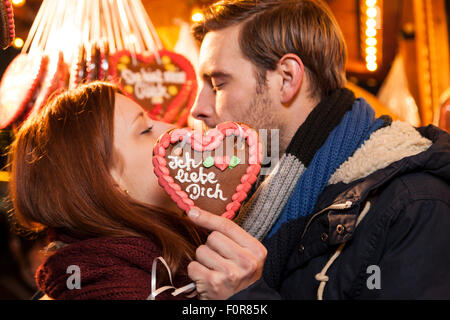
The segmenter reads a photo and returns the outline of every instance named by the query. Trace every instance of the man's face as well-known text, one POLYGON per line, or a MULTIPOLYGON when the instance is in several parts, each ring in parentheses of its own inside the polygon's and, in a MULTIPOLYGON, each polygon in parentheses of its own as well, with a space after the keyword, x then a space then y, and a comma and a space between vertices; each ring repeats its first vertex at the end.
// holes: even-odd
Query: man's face
POLYGON ((243 122, 256 129, 282 129, 284 122, 284 115, 280 112, 275 89, 271 85, 270 76, 266 83, 258 83, 256 68, 249 60, 245 59, 241 51, 238 40, 239 32, 239 24, 222 30, 207 33, 202 43, 199 59, 199 89, 196 102, 192 110, 192 115, 196 118, 203 121, 206 126, 211 128, 222 122, 229 121, 243 122))

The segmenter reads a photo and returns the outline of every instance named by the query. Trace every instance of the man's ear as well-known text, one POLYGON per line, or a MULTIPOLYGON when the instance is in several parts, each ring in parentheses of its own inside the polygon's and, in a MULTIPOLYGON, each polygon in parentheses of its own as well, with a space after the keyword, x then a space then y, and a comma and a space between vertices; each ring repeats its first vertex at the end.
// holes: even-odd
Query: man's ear
POLYGON ((302 61, 297 55, 289 53, 283 56, 280 60, 278 64, 278 71, 281 76, 282 80, 281 92, 280 94, 281 100, 280 102, 284 104, 289 104, 295 97, 300 90, 303 82, 304 76, 304 66, 302 61))

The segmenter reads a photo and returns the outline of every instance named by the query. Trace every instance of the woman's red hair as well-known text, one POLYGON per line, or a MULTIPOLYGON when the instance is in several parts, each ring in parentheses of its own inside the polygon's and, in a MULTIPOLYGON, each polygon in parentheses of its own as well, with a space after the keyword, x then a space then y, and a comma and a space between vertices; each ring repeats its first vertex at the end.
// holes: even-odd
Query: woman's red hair
POLYGON ((204 232, 199 229, 184 216, 141 203, 128 196, 117 187, 110 173, 113 156, 113 133, 115 94, 121 92, 113 85, 101 82, 95 82, 66 92, 54 97, 38 115, 27 120, 17 133, 10 152, 11 173, 10 178, 10 196, 13 204, 15 217, 20 224, 35 231, 48 227, 62 229, 71 234, 82 238, 91 237, 110 236, 123 237, 136 236, 149 238, 161 247, 163 256, 175 274, 181 264, 194 255, 196 247, 204 241, 204 232))

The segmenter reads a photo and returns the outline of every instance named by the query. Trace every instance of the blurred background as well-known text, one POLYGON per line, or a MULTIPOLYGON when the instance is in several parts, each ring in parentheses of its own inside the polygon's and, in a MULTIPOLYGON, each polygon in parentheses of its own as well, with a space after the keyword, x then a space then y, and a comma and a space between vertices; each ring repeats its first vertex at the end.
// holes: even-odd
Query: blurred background
MULTIPOLYGON (((450 0, 328 0, 327 2, 336 16, 347 42, 349 58, 347 68, 349 82, 359 87, 376 98, 380 109, 386 108, 386 112, 417 125, 439 124, 442 103, 449 95, 448 90, 450 86, 449 47, 449 14, 450 0)), ((187 39, 189 35, 186 29, 195 19, 201 19, 201 8, 215 2, 208 0, 141 0, 153 24, 164 47, 170 50, 181 51, 191 60, 195 60, 195 42, 191 39, 187 39)), ((41 4, 42 0, 13 0, 17 39, 12 47, 0 53, 0 76, 11 60, 19 53, 41 4)))
MULTIPOLYGON (((409 122, 415 126, 433 124, 447 131, 450 129, 450 67, 449 48, 450 18, 450 0, 326 0, 334 13, 346 39, 348 50, 347 76, 349 88, 368 100, 376 110, 377 115, 388 114, 394 118, 409 122)), ((11 232, 7 221, 8 203, 2 200, 0 219, 0 299, 26 299, 35 291, 33 277, 35 269, 43 258, 38 251, 44 240, 39 236, 33 240, 20 237, 11 232)), ((208 0, 141 0, 154 28, 163 48, 184 55, 195 66, 198 53, 198 45, 189 32, 192 23, 202 19, 201 9, 215 1, 208 0)), ((5 50, 0 50, 0 78, 10 63, 22 50, 43 0, 11 0, 13 5, 16 35, 12 46, 5 50)), ((10 130, 0 130, 0 151, 4 154, 13 136, 10 130)), ((7 180, 7 172, 0 172, 1 195, 6 196, 7 180)), ((6 163, 6 157, 0 157, 0 164, 3 169, 6 163)))

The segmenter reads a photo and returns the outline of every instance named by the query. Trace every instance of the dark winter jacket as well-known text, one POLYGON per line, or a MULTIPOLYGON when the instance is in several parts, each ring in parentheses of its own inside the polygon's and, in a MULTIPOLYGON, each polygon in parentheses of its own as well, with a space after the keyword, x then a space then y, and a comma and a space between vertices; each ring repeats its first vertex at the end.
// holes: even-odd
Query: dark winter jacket
MULTIPOLYGON (((322 290, 324 299, 450 299, 450 135, 432 126, 417 129, 421 134, 433 142, 429 149, 414 156, 404 158, 363 178, 348 184, 340 183, 328 186, 318 200, 314 215, 308 216, 303 234, 298 234, 298 244, 283 271, 281 285, 276 288, 269 288, 263 278, 248 288, 234 295, 231 299, 316 299, 322 290)), ((290 223, 305 223, 305 221, 294 221, 290 223)))

